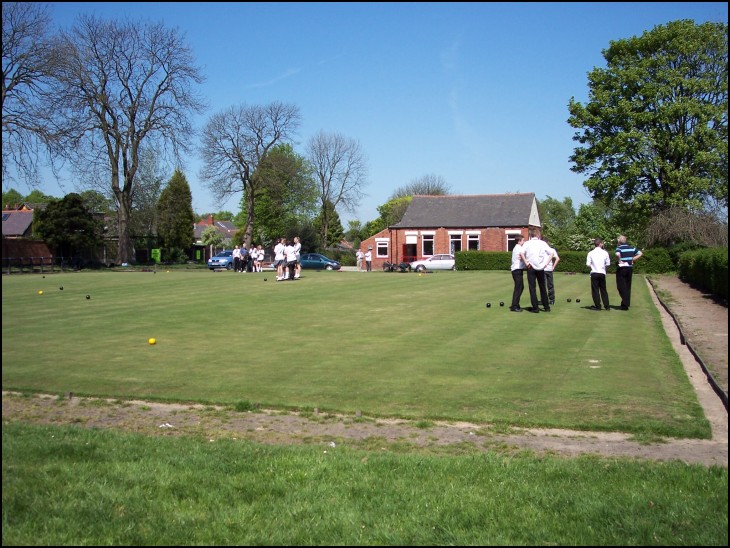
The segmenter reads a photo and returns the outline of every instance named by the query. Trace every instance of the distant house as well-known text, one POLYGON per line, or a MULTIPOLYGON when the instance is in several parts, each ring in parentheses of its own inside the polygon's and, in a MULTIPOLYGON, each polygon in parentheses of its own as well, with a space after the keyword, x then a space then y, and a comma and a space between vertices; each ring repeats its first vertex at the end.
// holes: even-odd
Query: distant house
POLYGON ((204 219, 194 224, 194 260, 197 262, 205 262, 216 252, 209 247, 202 243, 202 235, 208 228, 212 226, 220 233, 224 240, 232 241, 238 229, 231 221, 216 221, 212 215, 209 215, 207 219, 204 219))
POLYGON ((3 238, 29 238, 32 234, 33 210, 2 210, 2 234, 3 238))
POLYGON ((394 263, 415 261, 437 254, 454 253, 458 251, 476 250, 489 251, 512 251, 518 235, 528 236, 528 228, 541 226, 534 193, 518 193, 514 194, 430 196, 414 196, 400 222, 363 241, 360 246, 362 250, 372 249, 373 256, 372 267, 379 270, 385 261, 394 263))

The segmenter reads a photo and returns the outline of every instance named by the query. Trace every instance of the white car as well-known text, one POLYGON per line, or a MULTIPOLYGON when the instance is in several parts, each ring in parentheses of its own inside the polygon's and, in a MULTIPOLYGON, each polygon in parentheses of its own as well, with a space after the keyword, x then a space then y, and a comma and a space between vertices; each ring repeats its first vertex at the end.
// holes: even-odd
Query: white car
POLYGON ((412 270, 420 273, 421 272, 436 270, 456 270, 454 255, 448 254, 438 254, 421 260, 415 261, 410 264, 412 270))

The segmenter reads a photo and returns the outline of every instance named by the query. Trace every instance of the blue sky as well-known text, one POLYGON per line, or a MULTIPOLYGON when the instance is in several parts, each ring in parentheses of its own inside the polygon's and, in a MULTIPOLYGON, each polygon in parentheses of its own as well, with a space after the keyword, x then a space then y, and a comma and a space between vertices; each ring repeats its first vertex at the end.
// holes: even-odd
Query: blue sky
MULTIPOLYGON (((545 3, 276 3, 71 2, 50 4, 54 23, 68 29, 81 12, 107 18, 160 21, 183 32, 207 81, 200 91, 211 106, 195 123, 201 129, 210 116, 234 105, 264 105, 277 100, 298 105, 303 119, 294 148, 303 154, 306 141, 320 130, 358 140, 368 161, 367 195, 354 213, 339 211, 345 229, 349 220, 369 221, 378 217, 377 209, 397 189, 424 175, 442 176, 454 194, 484 194, 533 191, 538 199, 571 197, 575 206, 591 201, 579 176, 570 171, 574 129, 567 124, 569 99, 587 100, 587 75, 593 68, 606 66, 602 53, 613 41, 640 35, 658 25, 680 19, 727 22, 727 3, 697 2, 545 3)), ((240 196, 219 205, 199 179, 200 159, 190 158, 184 169, 193 194, 193 208, 198 215, 223 209, 238 213, 240 196)), ((45 193, 63 196, 57 186, 50 184, 45 193)))

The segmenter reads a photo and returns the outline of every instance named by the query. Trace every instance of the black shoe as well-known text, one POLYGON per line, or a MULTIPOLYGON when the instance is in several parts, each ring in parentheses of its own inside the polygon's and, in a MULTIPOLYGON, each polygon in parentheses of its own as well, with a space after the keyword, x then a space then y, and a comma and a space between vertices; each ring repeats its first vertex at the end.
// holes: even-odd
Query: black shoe
POLYGON ((524 310, 520 308, 510 308, 510 311, 515 312, 521 312, 524 310))
POLYGON ((599 311, 601 310, 601 308, 594 305, 589 308, 590 310, 599 311))
POLYGON ((551 312, 551 308, 549 307, 547 307, 542 310, 545 312, 551 312))
POLYGON ((610 311, 610 307, 605 307, 605 309, 606 311, 610 311))
POLYGON ((553 300, 551 300, 550 303, 551 306, 555 304, 555 301, 553 300))
POLYGON ((620 310, 625 310, 625 311, 629 310, 629 307, 627 306, 623 306, 623 304, 620 308, 622 309, 620 310))
POLYGON ((539 309, 530 307, 528 310, 529 312, 534 313, 538 313, 540 312, 539 309))

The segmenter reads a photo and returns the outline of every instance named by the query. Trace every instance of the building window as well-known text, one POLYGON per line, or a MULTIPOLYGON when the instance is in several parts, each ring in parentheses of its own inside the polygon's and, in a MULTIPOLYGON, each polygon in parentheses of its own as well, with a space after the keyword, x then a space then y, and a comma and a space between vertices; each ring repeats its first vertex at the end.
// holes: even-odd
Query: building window
POLYGON ((508 233, 507 236, 507 249, 508 251, 512 251, 517 243, 519 237, 521 237, 521 233, 508 233))
POLYGON ((480 238, 479 234, 471 234, 467 235, 468 241, 467 249, 470 251, 478 251, 480 248, 480 238))
POLYGON ((462 239, 461 234, 450 234, 450 253, 453 254, 462 250, 462 239))
POLYGON ((423 234, 422 237, 422 256, 430 256, 434 255, 434 234, 423 234))
POLYGON ((389 256, 388 249, 388 241, 376 241, 376 257, 381 258, 386 258, 389 256))

